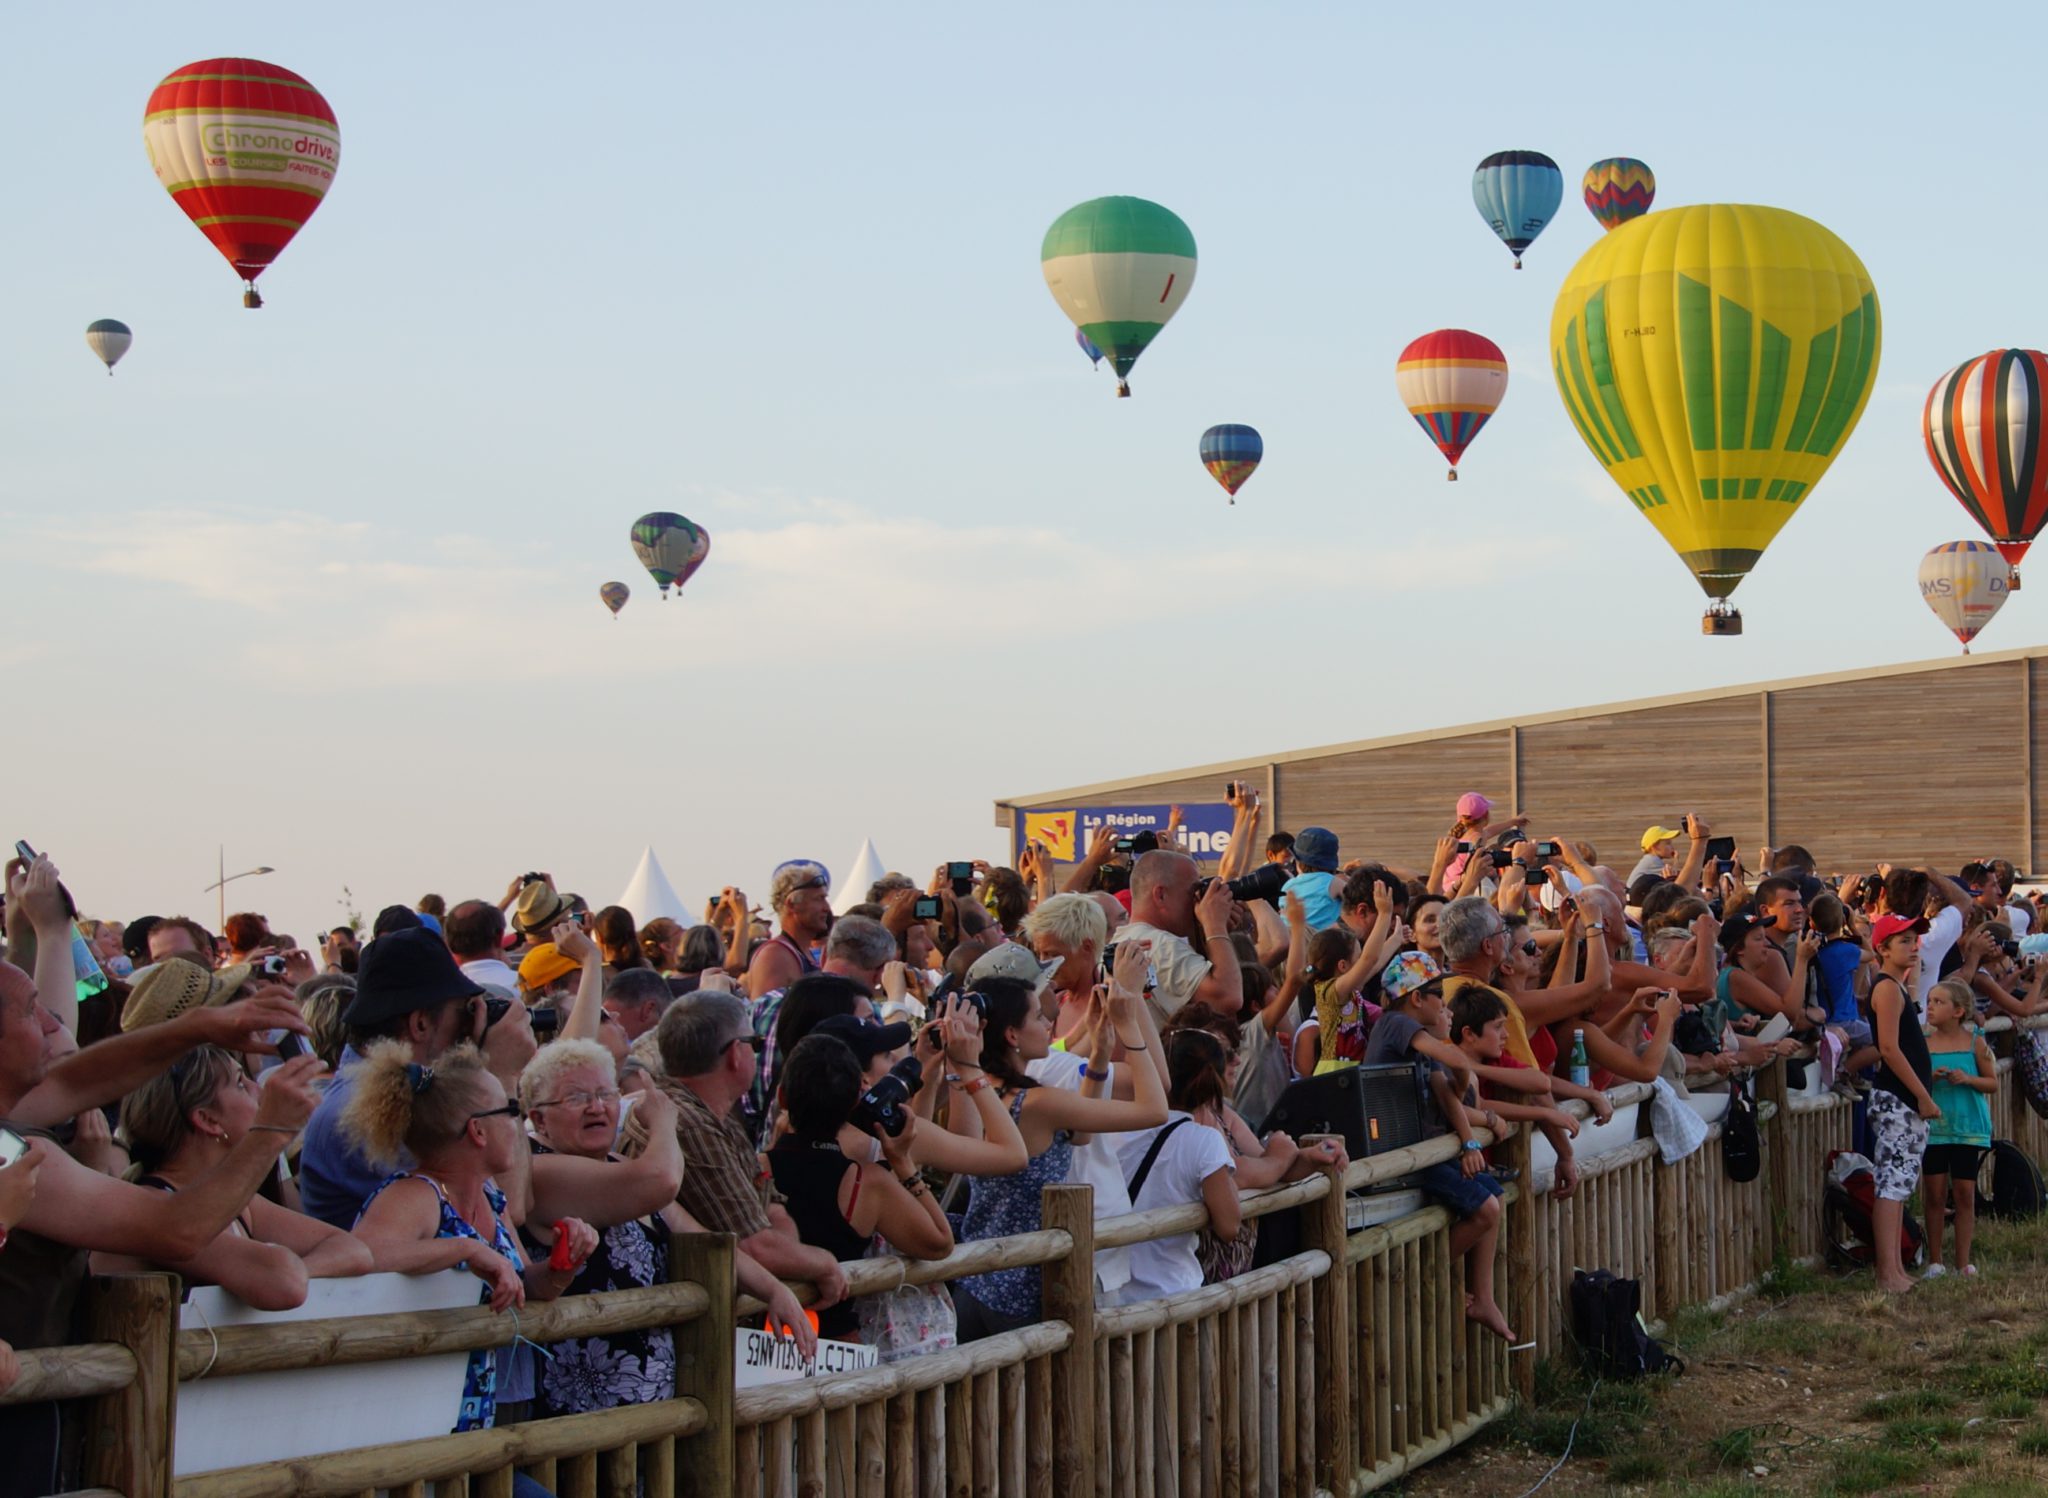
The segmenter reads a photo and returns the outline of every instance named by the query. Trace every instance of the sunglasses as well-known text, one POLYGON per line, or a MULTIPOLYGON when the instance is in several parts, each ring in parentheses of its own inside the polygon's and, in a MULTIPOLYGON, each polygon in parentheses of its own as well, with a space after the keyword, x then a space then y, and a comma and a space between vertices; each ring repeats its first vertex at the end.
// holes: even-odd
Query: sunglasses
POLYGON ((1530 956, 1536 956, 1540 949, 1538 943, 1532 939, 1527 939, 1521 944, 1521 949, 1524 954, 1530 956))
POLYGON ((523 1119, 524 1111, 520 1103, 513 1100, 498 1108, 471 1114, 469 1118, 474 1120, 500 1116, 505 1116, 517 1121, 523 1119))
POLYGON ((512 1000, 504 998, 484 996, 485 1030, 487 1031, 503 1019, 509 1011, 512 1000))
POLYGON ((753 1034, 749 1034, 736 1037, 726 1043, 726 1050, 735 1045, 747 1045, 757 1056, 763 1051, 768 1039, 764 1036, 753 1034))

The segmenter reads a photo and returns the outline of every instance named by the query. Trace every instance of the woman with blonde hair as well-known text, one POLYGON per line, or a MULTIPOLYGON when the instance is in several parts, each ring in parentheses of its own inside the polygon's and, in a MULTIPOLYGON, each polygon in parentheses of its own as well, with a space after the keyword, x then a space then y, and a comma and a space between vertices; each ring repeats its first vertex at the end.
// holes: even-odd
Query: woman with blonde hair
MULTIPOLYGON (((405 1042, 374 1043, 358 1066, 339 1124, 371 1162, 390 1166, 410 1155, 415 1167, 392 1174, 365 1203, 353 1232, 371 1246, 379 1270, 422 1274, 462 1266, 486 1282, 485 1301, 498 1311, 563 1295, 598 1245, 598 1233, 579 1217, 556 1221, 544 1238, 551 1246, 548 1259, 528 1263, 496 1177, 516 1173, 527 1150, 520 1104, 512 1102, 475 1047, 465 1042, 443 1053, 430 1066, 413 1061, 405 1042)), ((496 1417, 498 1360, 490 1349, 471 1353, 456 1431, 491 1427, 496 1417)))
MULTIPOLYGON (((602 1233, 596 1248, 564 1292, 574 1294, 647 1287, 667 1283, 671 1233, 704 1230, 675 1200, 685 1167, 676 1132, 676 1105, 655 1086, 635 1094, 634 1138, 642 1148, 629 1160, 616 1153, 623 1105, 613 1054, 597 1041, 564 1038, 539 1049, 519 1078, 520 1101, 531 1124, 533 1223, 580 1216, 602 1233)), ((561 1415, 666 1399, 674 1395, 675 1355, 671 1330, 657 1328, 572 1339, 551 1344, 537 1383, 538 1414, 561 1415)), ((744 1251, 735 1249, 737 1282, 765 1302, 776 1324, 794 1328, 806 1360, 816 1349, 807 1318, 789 1288, 744 1251)), ((523 1245, 537 1257, 547 1252, 538 1239, 522 1230, 523 1245)))
MULTIPOLYGON (((134 1161, 126 1178, 141 1186, 172 1193, 214 1169, 252 1130, 274 1128, 258 1121, 261 1092, 233 1054, 215 1045, 201 1045, 123 1098, 118 1136, 134 1161)), ((111 1273, 164 1268, 192 1283, 218 1285, 259 1310, 288 1310, 303 1304, 311 1278, 345 1277, 369 1273, 374 1265, 368 1247, 343 1232, 257 1195, 230 1226, 191 1258, 156 1263, 120 1255, 94 1254, 94 1272, 111 1273)), ((313 1057, 286 1064, 317 1071, 313 1057)))

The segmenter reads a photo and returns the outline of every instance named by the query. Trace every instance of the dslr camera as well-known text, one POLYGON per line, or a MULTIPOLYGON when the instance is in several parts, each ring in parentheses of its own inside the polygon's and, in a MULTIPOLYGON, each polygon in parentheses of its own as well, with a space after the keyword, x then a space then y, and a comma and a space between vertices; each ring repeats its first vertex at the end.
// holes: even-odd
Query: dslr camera
POLYGON ((908 1118, 907 1102, 922 1088, 922 1064, 914 1057, 904 1057, 860 1096, 850 1115, 850 1121, 864 1131, 893 1138, 901 1135, 908 1118))

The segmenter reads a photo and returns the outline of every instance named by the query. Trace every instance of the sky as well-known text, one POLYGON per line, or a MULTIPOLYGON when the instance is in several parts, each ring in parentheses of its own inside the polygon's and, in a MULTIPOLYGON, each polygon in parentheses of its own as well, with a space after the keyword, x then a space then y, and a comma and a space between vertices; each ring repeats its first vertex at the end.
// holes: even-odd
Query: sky
MULTIPOLYGON (((1978 534, 1925 461, 1918 410, 1941 372, 1991 347, 2047 341, 2039 258, 2048 205, 2017 176, 1999 57, 2036 55, 2048 26, 2037 6, 1989 4, 1951 27, 1906 4, 1493 7, 1451 26, 1431 7, 1188 4, 456 6, 11 8, 0 24, 0 100, 15 181, 0 248, 0 675, 10 707, 0 776, 9 831, 52 853, 90 914, 212 913, 215 862, 277 869, 232 891, 297 935, 423 892, 493 896, 529 868, 605 903, 651 843, 686 901, 733 882, 759 897, 776 862, 807 855, 843 872, 866 836, 892 868, 1003 853, 994 800, 1062 786, 1511 715, 1953 654, 1956 644, 1915 597, 1914 566, 1928 546, 1978 534), (1565 273, 1602 231, 1575 199, 1584 165, 1617 154, 1652 164, 1660 205, 1741 200, 1795 209, 1831 227, 1869 267, 1884 311, 1883 362, 1860 428, 1738 596, 1748 633, 1703 640, 1695 584, 1581 445, 1547 376, 1549 309, 1565 273), (335 186, 244 311, 234 275, 152 178, 139 128, 149 90, 176 66, 221 54, 260 57, 306 75, 337 111, 343 154, 335 186), (1072 203, 1115 192, 1168 204, 1198 239, 1198 283, 1119 399, 1079 353, 1036 265, 1044 228, 1072 203), (1393 389, 1399 349, 1443 325, 1483 331, 1507 351, 1511 387, 1453 486, 1393 389), (1517 272, 1470 202, 1471 167, 1499 148, 1544 150, 1566 170, 1567 202, 1517 272), (709 529, 712 556, 681 599, 660 600, 626 544, 634 518, 677 509, 709 529), (1196 459, 1199 432, 1223 420, 1258 426, 1268 456, 1233 508, 1196 459), (109 380, 80 335, 107 315, 134 327, 135 347, 109 380), (612 578, 635 590, 616 622, 595 595, 612 578)), ((1989 649, 2037 643, 2048 590, 2022 592, 1983 638, 1989 649)))

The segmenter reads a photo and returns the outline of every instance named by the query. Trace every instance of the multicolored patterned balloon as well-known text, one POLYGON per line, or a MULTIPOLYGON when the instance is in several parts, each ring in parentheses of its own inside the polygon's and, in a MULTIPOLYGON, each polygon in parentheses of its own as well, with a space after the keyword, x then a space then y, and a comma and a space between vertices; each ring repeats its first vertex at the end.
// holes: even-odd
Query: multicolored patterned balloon
POLYGON ((1397 388, 1410 413, 1451 464, 1447 479, 1457 480, 1456 463, 1498 407, 1507 389, 1508 370, 1503 351, 1485 336, 1459 329, 1445 329, 1422 335, 1405 348, 1397 363, 1397 388))
POLYGON ((1928 454, 1945 485, 1991 538, 2004 558, 2016 568, 2048 518, 2048 455, 2044 455, 2044 391, 2048 391, 2048 355, 2032 349, 1995 349, 1949 371, 1932 387, 1923 412, 1923 434, 1928 454))
POLYGON ((1218 424, 1207 429, 1200 438, 1199 451, 1202 464, 1226 491, 1234 506, 1234 496, 1261 463, 1264 446, 1260 435, 1252 426, 1241 424, 1218 424))
POLYGON ((159 83, 148 101, 144 124, 145 146, 161 184, 244 280, 244 306, 262 306, 254 284, 321 204, 339 165, 339 134, 333 110, 308 81, 285 68, 249 59, 217 58, 181 67, 159 83))
POLYGON ((2003 607, 2011 591, 2011 567, 1991 544, 1965 539, 1937 546, 1924 555, 1917 572, 1922 599, 1963 645, 1963 654, 1969 654, 1969 644, 2003 607))
POLYGON ((1178 216, 1160 205, 1137 197, 1115 196, 1086 201, 1062 214, 1047 231, 1041 247, 1042 273, 1055 299, 1086 339, 1110 361, 1118 376, 1117 396, 1129 396, 1128 375, 1132 366, 1186 299, 1196 271, 1196 246, 1190 230, 1178 216))
POLYGON ((1588 168, 1582 180, 1583 197, 1588 209, 1607 231, 1648 212, 1654 198, 1656 186, 1654 175, 1647 164, 1632 158, 1610 158, 1598 161, 1588 168))
POLYGON ((1086 356, 1090 358, 1092 368, 1098 367, 1103 357, 1103 352, 1091 342, 1084 331, 1077 327, 1075 331, 1075 338, 1077 345, 1086 356))
POLYGON ((1497 152, 1484 159, 1474 171, 1472 187, 1475 206, 1499 238, 1513 251, 1515 269, 1522 268, 1521 253, 1531 244, 1556 213, 1562 199, 1562 174, 1554 161, 1542 152, 1514 150, 1497 152))
POLYGON ((709 533, 681 515, 671 512, 654 512, 641 517, 632 527, 630 539, 635 554, 659 586, 665 600, 672 585, 679 593, 709 555, 709 533))
POLYGON ((615 618, 630 598, 630 589, 625 583, 617 581, 611 581, 602 585, 599 591, 601 600, 615 618))

